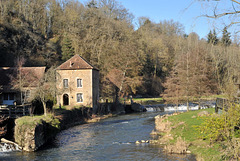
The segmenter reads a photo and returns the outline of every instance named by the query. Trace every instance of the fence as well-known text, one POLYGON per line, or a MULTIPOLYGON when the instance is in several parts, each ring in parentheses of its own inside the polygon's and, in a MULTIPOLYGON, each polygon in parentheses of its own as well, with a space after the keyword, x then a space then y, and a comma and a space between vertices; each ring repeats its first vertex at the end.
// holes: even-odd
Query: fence
POLYGON ((10 105, 11 106, 4 105, 0 105, 0 115, 12 118, 16 118, 29 115, 31 110, 31 105, 29 104, 25 104, 27 105, 18 105, 14 106, 10 105))

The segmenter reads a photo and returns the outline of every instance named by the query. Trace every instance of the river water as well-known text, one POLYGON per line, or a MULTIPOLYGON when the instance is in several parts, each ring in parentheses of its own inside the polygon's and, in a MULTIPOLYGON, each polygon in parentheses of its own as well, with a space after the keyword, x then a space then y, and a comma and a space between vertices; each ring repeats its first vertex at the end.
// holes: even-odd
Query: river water
POLYGON ((87 124, 76 126, 65 130, 59 133, 51 145, 37 152, 29 153, 17 151, 13 152, 0 152, 0 160, 27 161, 57 161, 61 160, 66 161, 106 161, 110 160, 117 161, 131 161, 166 161, 173 160, 171 161, 179 160, 190 161, 195 160, 194 155, 168 155, 164 153, 160 147, 148 144, 135 144, 135 141, 140 140, 151 140, 150 132, 154 129, 154 116, 166 113, 160 112, 147 112, 145 113, 122 115, 117 117, 109 118, 97 123, 87 124))

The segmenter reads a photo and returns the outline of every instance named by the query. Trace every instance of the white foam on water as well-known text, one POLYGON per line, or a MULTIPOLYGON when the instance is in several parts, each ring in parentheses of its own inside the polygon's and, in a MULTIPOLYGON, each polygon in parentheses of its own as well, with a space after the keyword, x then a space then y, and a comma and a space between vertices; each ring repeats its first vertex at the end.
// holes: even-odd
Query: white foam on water
POLYGON ((163 111, 158 107, 146 107, 146 110, 150 112, 159 111, 163 111))
MULTIPOLYGON (((177 111, 187 111, 187 105, 182 105, 178 106, 168 105, 170 106, 165 106, 160 108, 160 106, 158 106, 146 107, 147 111, 151 112, 158 111, 162 111, 161 108, 164 108, 164 111, 168 112, 177 111)), ((199 109, 199 105, 194 104, 190 104, 192 105, 189 105, 189 110, 197 110, 199 109)), ((201 106, 201 109, 203 109, 210 108, 206 106, 201 106)), ((215 106, 211 105, 210 107, 212 108, 215 106)))
POLYGON ((19 147, 15 145, 7 143, 0 143, 0 152, 9 152, 16 151, 20 151, 19 147))

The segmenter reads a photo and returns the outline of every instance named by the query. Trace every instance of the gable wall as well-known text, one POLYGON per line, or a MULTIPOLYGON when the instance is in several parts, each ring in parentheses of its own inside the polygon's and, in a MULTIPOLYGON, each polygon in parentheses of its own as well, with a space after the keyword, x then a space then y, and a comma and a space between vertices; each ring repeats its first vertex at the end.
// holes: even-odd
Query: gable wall
POLYGON ((60 92, 58 96, 58 103, 62 103, 60 104, 63 105, 63 96, 64 94, 68 94, 69 98, 69 105, 72 106, 84 106, 93 107, 92 100, 93 99, 92 92, 92 69, 83 69, 79 70, 58 70, 59 76, 57 84, 57 88, 59 88, 60 92), (77 93, 83 93, 83 102, 81 103, 77 102, 77 93), (82 79, 83 87, 81 88, 77 88, 77 78, 82 79), (63 79, 68 79, 68 83, 69 87, 67 88, 63 88, 63 79))

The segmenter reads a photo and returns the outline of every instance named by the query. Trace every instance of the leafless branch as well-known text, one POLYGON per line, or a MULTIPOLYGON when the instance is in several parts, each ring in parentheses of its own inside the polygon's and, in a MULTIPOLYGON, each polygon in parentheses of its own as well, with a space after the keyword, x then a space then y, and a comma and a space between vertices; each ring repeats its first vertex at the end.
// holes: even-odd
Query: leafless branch
POLYGON ((234 25, 239 24, 240 24, 240 22, 231 22, 230 24, 226 26, 228 28, 234 25))
POLYGON ((237 0, 232 0, 232 2, 234 2, 240 5, 240 2, 236 1, 237 0))
POLYGON ((232 15, 240 13, 240 11, 236 11, 234 12, 228 12, 219 14, 215 14, 214 12, 214 16, 207 15, 203 15, 203 17, 213 18, 217 19, 215 18, 219 18, 227 15, 232 15))
POLYGON ((233 2, 232 1, 232 6, 235 12, 237 11, 235 7, 233 2))

